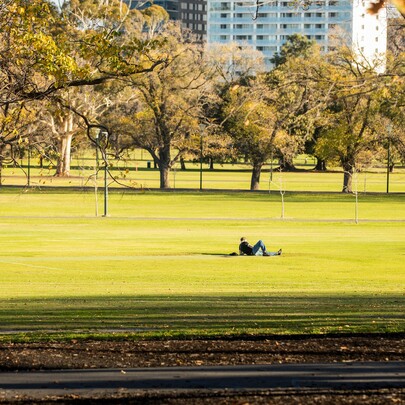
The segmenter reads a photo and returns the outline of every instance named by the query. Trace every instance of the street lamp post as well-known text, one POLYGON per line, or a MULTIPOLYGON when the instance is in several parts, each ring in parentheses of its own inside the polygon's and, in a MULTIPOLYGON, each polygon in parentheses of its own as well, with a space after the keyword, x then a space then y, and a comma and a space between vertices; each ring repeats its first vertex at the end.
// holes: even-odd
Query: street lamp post
MULTIPOLYGON (((104 159, 104 212, 103 216, 106 217, 108 216, 108 173, 109 175, 108 169, 107 152, 108 132, 102 131, 100 130, 99 134, 96 135, 96 139, 97 147, 96 151, 97 169, 97 171, 99 166, 98 161, 98 150, 100 146, 100 136, 103 135, 105 136, 105 145, 103 157, 104 159)), ((97 177, 96 180, 97 182, 97 177)))
POLYGON ((108 171, 107 150, 108 133, 104 132, 106 138, 105 142, 104 163, 104 215, 102 216, 107 217, 108 215, 108 176, 109 172, 108 171))
POLYGON ((390 145, 391 133, 392 127, 390 123, 387 128, 388 130, 388 137, 387 156, 387 177, 386 192, 388 195, 389 191, 389 186, 390 168, 391 158, 390 145))
POLYGON ((202 173, 203 155, 203 138, 205 126, 204 124, 200 124, 200 186, 199 188, 201 192, 202 190, 202 173))
POLYGON ((27 177, 27 186, 30 187, 31 181, 31 141, 29 136, 28 141, 28 160, 27 177))

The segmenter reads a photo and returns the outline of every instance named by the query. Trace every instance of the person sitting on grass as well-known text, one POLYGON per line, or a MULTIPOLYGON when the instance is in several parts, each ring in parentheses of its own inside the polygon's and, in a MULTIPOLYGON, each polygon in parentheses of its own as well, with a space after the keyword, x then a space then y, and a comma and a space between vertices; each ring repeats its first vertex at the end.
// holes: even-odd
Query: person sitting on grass
POLYGON ((240 255, 244 255, 253 256, 251 255, 260 256, 272 256, 281 255, 282 253, 282 249, 279 249, 278 252, 268 252, 262 240, 259 240, 254 246, 250 245, 245 237, 241 237, 240 242, 241 240, 241 242, 239 246, 239 253, 240 255))

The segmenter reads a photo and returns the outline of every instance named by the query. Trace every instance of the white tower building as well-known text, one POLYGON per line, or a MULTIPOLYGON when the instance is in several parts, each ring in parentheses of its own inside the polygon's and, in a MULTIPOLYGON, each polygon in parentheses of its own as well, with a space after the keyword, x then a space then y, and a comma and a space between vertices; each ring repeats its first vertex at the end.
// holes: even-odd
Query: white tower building
POLYGON ((287 0, 261 1, 262 5, 257 8, 255 0, 245 1, 237 1, 227 0, 221 1, 207 0, 207 44, 235 41, 260 51, 264 54, 266 63, 270 67, 270 59, 275 52, 279 52, 288 35, 299 33, 319 43, 323 51, 327 51, 336 45, 336 37, 340 38, 340 42, 352 46, 358 55, 371 63, 376 58, 384 58, 387 44, 387 22, 385 8, 377 15, 371 15, 367 13, 368 1, 356 0, 321 0, 317 1, 303 0, 287 0))

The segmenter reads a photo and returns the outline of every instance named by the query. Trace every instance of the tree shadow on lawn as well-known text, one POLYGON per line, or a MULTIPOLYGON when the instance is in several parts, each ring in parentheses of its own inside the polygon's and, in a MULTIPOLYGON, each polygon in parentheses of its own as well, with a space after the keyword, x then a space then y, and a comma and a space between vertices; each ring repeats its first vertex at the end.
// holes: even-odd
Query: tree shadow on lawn
POLYGON ((0 300, 0 334, 34 331, 38 332, 57 331, 64 333, 94 331, 138 332, 142 331, 165 332, 216 334, 239 334, 247 331, 252 333, 296 334, 346 332, 405 332, 405 296, 397 295, 371 296, 320 296, 232 295, 193 296, 183 295, 159 295, 135 296, 113 296, 29 299, 0 300))

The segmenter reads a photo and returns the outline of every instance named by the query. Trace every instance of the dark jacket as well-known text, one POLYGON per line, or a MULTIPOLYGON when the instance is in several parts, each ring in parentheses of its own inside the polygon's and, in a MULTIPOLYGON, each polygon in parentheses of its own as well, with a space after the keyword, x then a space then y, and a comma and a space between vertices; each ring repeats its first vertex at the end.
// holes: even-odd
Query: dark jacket
POLYGON ((244 241, 240 243, 239 247, 239 251, 242 256, 242 254, 249 255, 253 255, 253 247, 246 241, 244 241))

